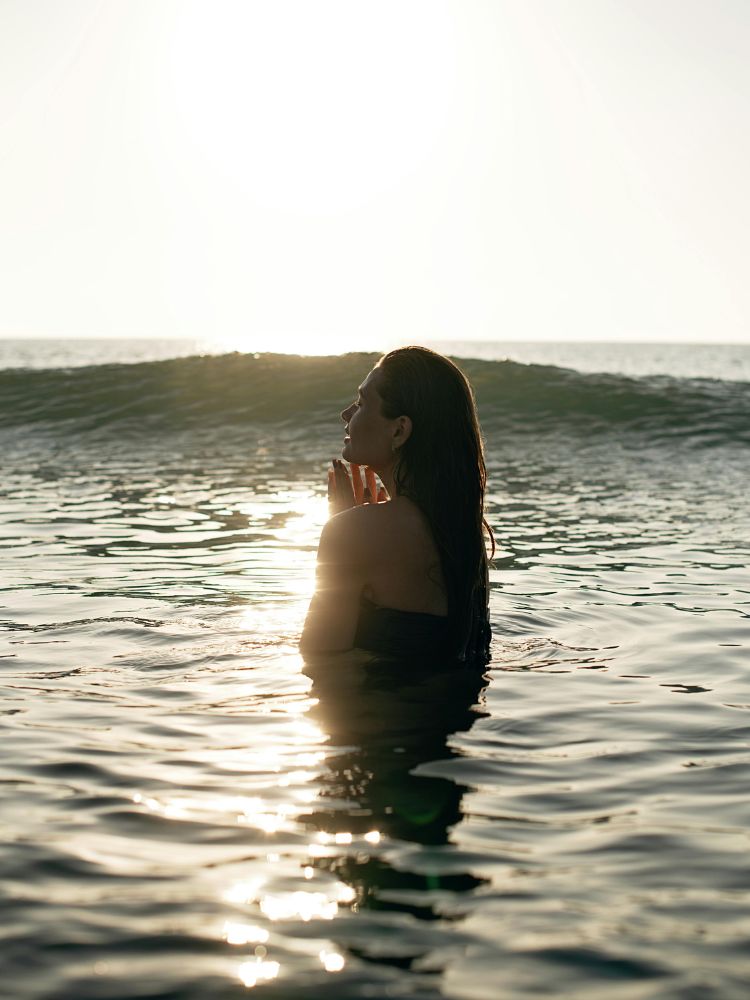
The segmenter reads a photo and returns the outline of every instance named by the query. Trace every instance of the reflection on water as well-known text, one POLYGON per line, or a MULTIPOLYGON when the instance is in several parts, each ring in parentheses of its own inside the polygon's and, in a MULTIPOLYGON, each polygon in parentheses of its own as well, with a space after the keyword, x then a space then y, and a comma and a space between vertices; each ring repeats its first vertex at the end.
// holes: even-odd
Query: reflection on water
MULTIPOLYGON (((435 846, 448 844, 450 830, 462 819, 461 802, 467 787, 450 779, 419 774, 422 763, 453 757, 457 752, 449 746, 449 737, 459 731, 468 731, 482 712, 478 705, 487 678, 451 666, 427 668, 346 654, 309 662, 306 668, 313 678, 312 694, 318 700, 309 712, 338 749, 327 760, 326 772, 319 778, 320 795, 307 821, 324 834, 323 843, 350 844, 356 838, 376 846, 384 837, 391 841, 435 846)), ((327 850, 316 863, 354 888, 358 907, 399 910, 424 919, 437 919, 432 902, 434 890, 465 891, 475 888, 481 881, 468 874, 413 873, 390 865, 384 853, 374 855, 363 849, 341 855, 327 850)))
POLYGON ((750 591, 745 468, 732 450, 650 452, 611 435, 606 442, 527 437, 521 447, 501 433, 491 451, 491 521, 502 550, 493 570, 494 659, 489 678, 401 669, 351 656, 303 663, 295 647, 312 582, 317 536, 326 512, 322 470, 334 444, 294 428, 139 442, 137 451, 119 441, 18 441, 0 490, 0 543, 3 553, 0 729, 3 841, 0 858, 2 984, 16 1000, 191 1000, 262 995, 301 999, 422 996, 495 1000, 548 992, 574 997, 743 997, 748 979, 747 769, 750 740, 747 657, 750 591))
POLYGON ((272 836, 280 849, 265 854, 266 865, 252 877, 240 877, 223 890, 222 899, 248 917, 224 922, 225 941, 238 947, 255 945, 255 957, 241 966, 238 975, 247 987, 284 975, 284 944, 291 938, 309 942, 323 972, 340 974, 347 967, 347 956, 388 969, 406 970, 435 943, 402 932, 395 941, 375 934, 372 940, 359 940, 362 934, 341 921, 345 917, 361 919, 365 912, 398 914, 424 922, 443 919, 436 907, 479 886, 483 880, 434 858, 424 872, 392 861, 391 856, 403 858, 410 845, 448 846, 452 828, 462 820, 461 802, 467 786, 445 778, 419 774, 420 765, 456 756, 449 739, 486 714, 480 706, 486 677, 449 668, 430 671, 356 654, 340 654, 308 661, 304 671, 311 678, 302 733, 326 750, 315 754, 317 769, 299 769, 294 759, 266 758, 274 770, 274 785, 289 797, 272 812, 264 798, 173 800, 167 805, 173 818, 211 817, 216 823, 224 811, 272 836), (333 941, 321 942, 321 925, 330 924, 333 941))

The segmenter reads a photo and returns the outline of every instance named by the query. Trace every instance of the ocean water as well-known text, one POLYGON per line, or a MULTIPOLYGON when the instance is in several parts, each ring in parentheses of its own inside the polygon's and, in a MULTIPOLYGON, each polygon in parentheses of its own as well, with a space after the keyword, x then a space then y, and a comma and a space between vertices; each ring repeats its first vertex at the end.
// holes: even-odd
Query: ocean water
MULTIPOLYGON (((750 344, 689 344, 670 343, 662 344, 587 342, 437 341, 425 342, 443 353, 458 357, 495 361, 510 360, 520 363, 569 368, 585 373, 611 373, 635 377, 646 375, 668 375, 685 378, 707 378, 750 382, 750 344)), ((214 355, 249 351, 235 338, 181 338, 33 339, 17 340, 0 338, 0 368, 59 368, 162 360, 201 355, 214 355)), ((373 349, 386 350, 402 344, 395 342, 376 345, 373 349)), ((313 354, 319 353, 313 340, 309 346, 313 354)))
POLYGON ((309 677, 295 646, 312 586, 317 537, 326 517, 325 466, 342 444, 338 413, 375 358, 362 353, 329 358, 239 353, 194 355, 174 345, 0 344, 0 436, 4 465, 0 496, 0 683, 0 995, 19 1000, 209 1000, 254 995, 283 998, 435 997, 497 1000, 541 996, 623 1000, 745 1000, 750 990, 750 506, 750 382, 747 347, 618 348, 560 345, 541 354, 456 345, 477 391, 489 466, 488 516, 499 544, 492 571, 493 660, 484 678, 392 673, 354 654, 334 657, 309 677))

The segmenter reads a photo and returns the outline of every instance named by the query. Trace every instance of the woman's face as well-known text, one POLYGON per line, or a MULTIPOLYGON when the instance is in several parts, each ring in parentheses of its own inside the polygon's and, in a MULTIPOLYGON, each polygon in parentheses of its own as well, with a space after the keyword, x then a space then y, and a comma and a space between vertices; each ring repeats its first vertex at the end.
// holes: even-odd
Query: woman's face
POLYGON ((375 368, 368 375, 359 388, 357 397, 351 405, 341 412, 341 417, 346 426, 346 435, 342 452, 342 459, 361 465, 367 465, 375 469, 384 468, 392 462, 393 452, 394 428, 397 422, 386 418, 382 414, 382 399, 378 391, 378 384, 381 376, 375 368))

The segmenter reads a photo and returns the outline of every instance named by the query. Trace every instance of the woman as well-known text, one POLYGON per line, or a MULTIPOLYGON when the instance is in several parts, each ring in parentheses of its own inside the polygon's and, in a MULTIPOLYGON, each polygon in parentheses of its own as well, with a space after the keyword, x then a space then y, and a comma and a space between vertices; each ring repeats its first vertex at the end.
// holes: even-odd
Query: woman
POLYGON ((386 354, 359 387, 357 398, 341 415, 346 427, 342 457, 352 465, 353 483, 341 461, 334 461, 328 490, 335 513, 323 530, 318 551, 317 584, 300 641, 303 653, 344 651, 355 647, 394 657, 449 658, 471 664, 485 664, 489 658, 489 628, 487 610, 487 560, 484 537, 483 503, 486 475, 481 438, 472 391, 462 372, 448 359, 424 347, 406 347, 386 354), (367 466, 367 496, 360 477, 359 466, 367 466), (374 472, 379 476, 385 490, 377 492, 374 472))

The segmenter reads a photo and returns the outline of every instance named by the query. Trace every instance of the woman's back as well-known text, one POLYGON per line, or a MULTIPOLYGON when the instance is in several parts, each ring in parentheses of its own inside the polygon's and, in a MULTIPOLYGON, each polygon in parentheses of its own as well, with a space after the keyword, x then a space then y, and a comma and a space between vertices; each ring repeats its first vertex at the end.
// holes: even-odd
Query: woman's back
POLYGON ((360 530, 364 532, 369 558, 362 596, 377 606, 404 611, 443 616, 447 615, 447 604, 439 554, 425 517, 412 501, 405 497, 397 497, 385 503, 359 508, 365 515, 361 520, 360 530))

